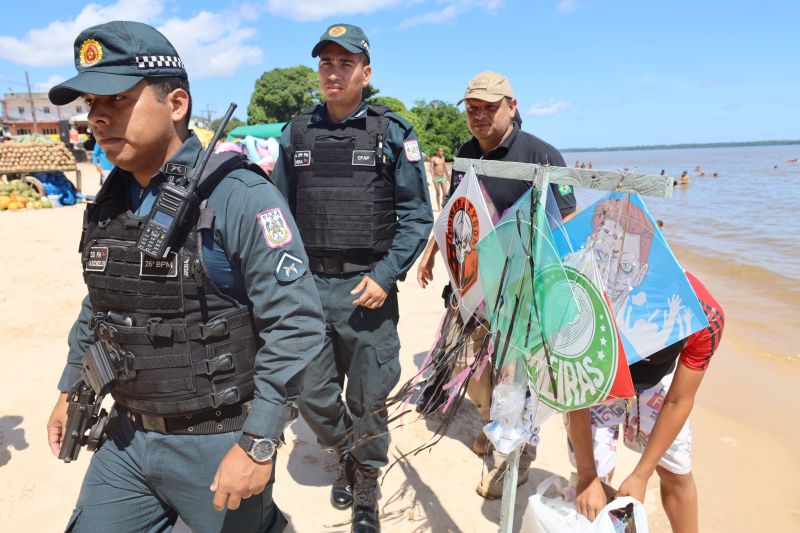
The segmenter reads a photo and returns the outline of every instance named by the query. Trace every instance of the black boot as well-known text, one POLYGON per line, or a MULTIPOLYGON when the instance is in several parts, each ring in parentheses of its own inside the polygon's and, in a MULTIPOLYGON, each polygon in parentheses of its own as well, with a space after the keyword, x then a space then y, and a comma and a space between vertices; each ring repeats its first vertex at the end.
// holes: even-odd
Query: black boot
POLYGON ((380 522, 377 502, 378 498, 378 482, 379 470, 359 466, 356 471, 356 477, 353 496, 352 529, 351 533, 380 533, 380 522))
POLYGON ((353 487, 355 479, 356 461, 348 450, 338 454, 337 477, 332 486, 330 500, 334 508, 341 510, 347 509, 352 505, 353 499, 353 487))

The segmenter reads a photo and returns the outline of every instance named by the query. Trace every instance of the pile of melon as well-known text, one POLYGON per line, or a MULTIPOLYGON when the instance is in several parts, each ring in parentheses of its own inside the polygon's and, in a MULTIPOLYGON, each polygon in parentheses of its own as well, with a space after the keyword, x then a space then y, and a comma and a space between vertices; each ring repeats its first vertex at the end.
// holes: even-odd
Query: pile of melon
POLYGON ((76 169, 76 161, 73 155, 63 143, 15 142, 0 143, 0 174, 4 173, 9 174, 39 171, 72 170, 76 169))
POLYGON ((30 184, 25 181, 19 179, 13 180, 8 184, 0 183, 0 211, 14 211, 24 209, 33 209, 52 208, 53 204, 48 198, 40 195, 30 184))

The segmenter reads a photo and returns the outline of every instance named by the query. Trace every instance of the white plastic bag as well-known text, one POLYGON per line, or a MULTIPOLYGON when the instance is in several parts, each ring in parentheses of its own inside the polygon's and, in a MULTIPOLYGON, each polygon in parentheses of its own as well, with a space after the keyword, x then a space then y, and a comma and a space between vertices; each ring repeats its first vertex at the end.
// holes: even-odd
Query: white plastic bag
POLYGON ((604 507, 593 523, 576 511, 574 503, 567 503, 560 494, 566 487, 567 481, 554 474, 540 483, 535 494, 531 496, 521 524, 520 533, 619 533, 608 513, 633 503, 633 517, 637 533, 648 533, 647 519, 645 509, 641 503, 630 497, 619 497, 604 507), (551 487, 560 493, 556 498, 545 495, 551 487))

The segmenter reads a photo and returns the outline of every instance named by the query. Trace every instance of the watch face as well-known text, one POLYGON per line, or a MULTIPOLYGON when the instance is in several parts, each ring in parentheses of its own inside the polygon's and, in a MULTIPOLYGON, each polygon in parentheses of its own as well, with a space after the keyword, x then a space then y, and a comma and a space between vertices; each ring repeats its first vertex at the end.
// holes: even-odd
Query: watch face
POLYGON ((261 462, 267 461, 273 457, 275 450, 275 445, 270 439, 256 439, 251 450, 251 455, 256 461, 261 462))

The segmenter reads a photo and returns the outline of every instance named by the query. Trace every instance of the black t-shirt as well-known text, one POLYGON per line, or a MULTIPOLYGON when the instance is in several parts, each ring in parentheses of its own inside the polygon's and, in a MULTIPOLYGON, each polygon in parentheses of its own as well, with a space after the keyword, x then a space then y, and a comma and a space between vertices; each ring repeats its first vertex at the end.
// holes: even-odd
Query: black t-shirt
MULTIPOLYGON (((474 137, 461 146, 455 157, 529 163, 565 167, 565 162, 559 151, 549 144, 531 134, 519 129, 518 125, 514 123, 512 133, 498 146, 485 155, 482 153, 478 140, 474 137)), ((532 186, 530 181, 514 180, 478 175, 499 214, 503 213, 517 201, 532 186)), ((576 210, 576 200, 571 187, 560 187, 556 184, 549 184, 563 218, 576 210)), ((453 172, 450 190, 448 196, 452 194, 464 176, 464 172, 453 172)))

